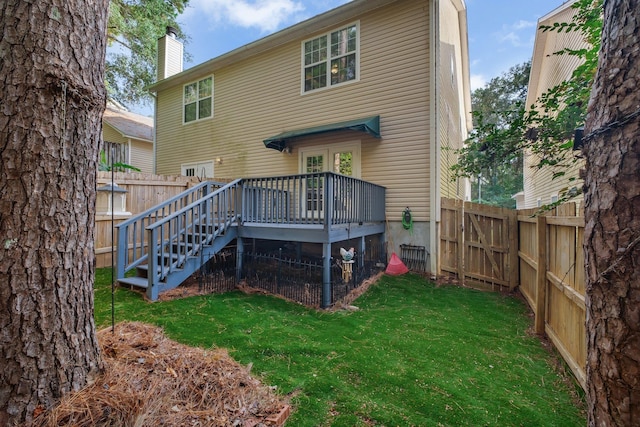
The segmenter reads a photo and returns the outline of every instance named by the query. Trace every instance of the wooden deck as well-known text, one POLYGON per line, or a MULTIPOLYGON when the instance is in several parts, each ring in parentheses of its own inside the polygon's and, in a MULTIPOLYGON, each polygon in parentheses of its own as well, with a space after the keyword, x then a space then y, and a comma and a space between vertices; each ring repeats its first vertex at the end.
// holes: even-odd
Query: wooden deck
MULTIPOLYGON (((239 252, 243 251, 244 239, 260 239, 321 244, 326 266, 326 283, 329 287, 331 244, 359 238, 358 250, 364 251, 364 240, 366 236, 385 233, 385 188, 368 182, 329 172, 264 178, 251 178, 239 179, 228 184, 205 182, 153 208, 118 225, 118 247, 117 278, 119 282, 146 288, 148 299, 155 300, 162 291, 174 288, 200 268, 203 259, 207 259, 235 239, 239 252), (137 277, 125 277, 126 272, 137 269, 137 277)), ((323 305, 330 305, 330 300, 324 299, 323 305)))

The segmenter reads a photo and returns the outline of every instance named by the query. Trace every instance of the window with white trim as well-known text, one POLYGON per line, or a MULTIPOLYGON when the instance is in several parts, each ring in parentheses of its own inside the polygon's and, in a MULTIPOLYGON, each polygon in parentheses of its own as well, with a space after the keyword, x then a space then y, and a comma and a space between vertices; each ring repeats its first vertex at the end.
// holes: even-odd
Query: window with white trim
POLYGON ((214 178, 214 165, 213 161, 204 161, 200 162, 181 164, 181 174, 184 176, 204 178, 214 178))
POLYGON ((358 24, 355 23, 342 28, 303 42, 303 92, 329 87, 356 80, 358 76, 359 60, 359 51, 358 24))
POLYGON ((187 123, 212 117, 213 113, 213 77, 210 76, 201 80, 184 85, 183 96, 183 122, 187 123))

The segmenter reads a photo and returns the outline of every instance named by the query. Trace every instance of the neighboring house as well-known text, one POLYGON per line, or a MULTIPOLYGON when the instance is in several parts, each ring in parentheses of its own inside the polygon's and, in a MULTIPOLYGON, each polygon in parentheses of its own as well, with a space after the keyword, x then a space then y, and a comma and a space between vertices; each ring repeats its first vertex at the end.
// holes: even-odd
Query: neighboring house
POLYGON ((182 47, 170 34, 159 40, 159 81, 150 88, 156 98, 156 173, 228 178, 284 175, 329 170, 358 178, 386 187, 387 239, 391 244, 389 253, 403 244, 424 246, 430 254, 430 270, 436 272, 441 197, 464 199, 465 181, 451 179, 450 167, 455 161, 454 149, 461 147, 471 126, 466 10, 464 0, 354 0, 344 5, 181 72, 182 47), (402 224, 402 213, 407 207, 412 213, 413 227, 407 231, 402 224))
MULTIPOLYGON (((549 26, 555 23, 570 22, 577 9, 572 7, 574 0, 565 3, 539 19, 536 33, 526 105, 529 109, 541 95, 562 82, 570 78, 573 72, 581 63, 581 59, 574 56, 564 54, 556 55, 555 53, 565 48, 578 49, 588 47, 578 31, 567 32, 549 31, 543 31, 540 26, 549 26)), ((518 204, 518 208, 533 208, 555 202, 561 196, 562 192, 573 187, 581 188, 583 181, 578 178, 579 170, 584 164, 583 160, 578 162, 568 170, 565 176, 554 179, 551 178, 556 170, 550 167, 536 168, 539 159, 534 155, 525 151, 523 172, 524 176, 524 191, 522 204, 518 204)), ((576 202, 582 202, 580 197, 576 202)))
POLYGON ((140 115, 118 108, 112 105, 108 105, 103 116, 103 150, 105 155, 105 159, 110 165, 112 158, 114 163, 125 163, 138 168, 142 172, 153 173, 153 118, 140 115))

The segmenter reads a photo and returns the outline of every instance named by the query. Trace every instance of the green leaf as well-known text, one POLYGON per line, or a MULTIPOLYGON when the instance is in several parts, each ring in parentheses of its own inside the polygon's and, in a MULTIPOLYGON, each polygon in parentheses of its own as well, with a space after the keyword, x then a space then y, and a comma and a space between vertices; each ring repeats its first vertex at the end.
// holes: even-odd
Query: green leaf
POLYGON ((184 42, 188 41, 176 19, 184 10, 189 0, 111 0, 109 4, 108 39, 110 47, 107 51, 105 78, 109 97, 124 105, 130 105, 136 103, 150 103, 151 97, 145 88, 156 81, 157 40, 165 34, 167 25, 178 29, 178 38, 184 42))

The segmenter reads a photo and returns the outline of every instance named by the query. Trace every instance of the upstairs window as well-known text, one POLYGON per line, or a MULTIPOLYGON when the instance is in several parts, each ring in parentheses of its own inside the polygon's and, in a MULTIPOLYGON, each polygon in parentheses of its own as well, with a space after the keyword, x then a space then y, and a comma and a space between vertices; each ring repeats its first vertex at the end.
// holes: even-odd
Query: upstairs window
POLYGON ((307 41, 303 42, 303 86, 305 92, 332 86, 351 81, 357 80, 358 76, 358 27, 356 23, 307 41))
POLYGON ((183 101, 183 111, 184 123, 186 123, 212 117, 213 111, 213 79, 211 76, 204 79, 188 84, 184 86, 183 101))

